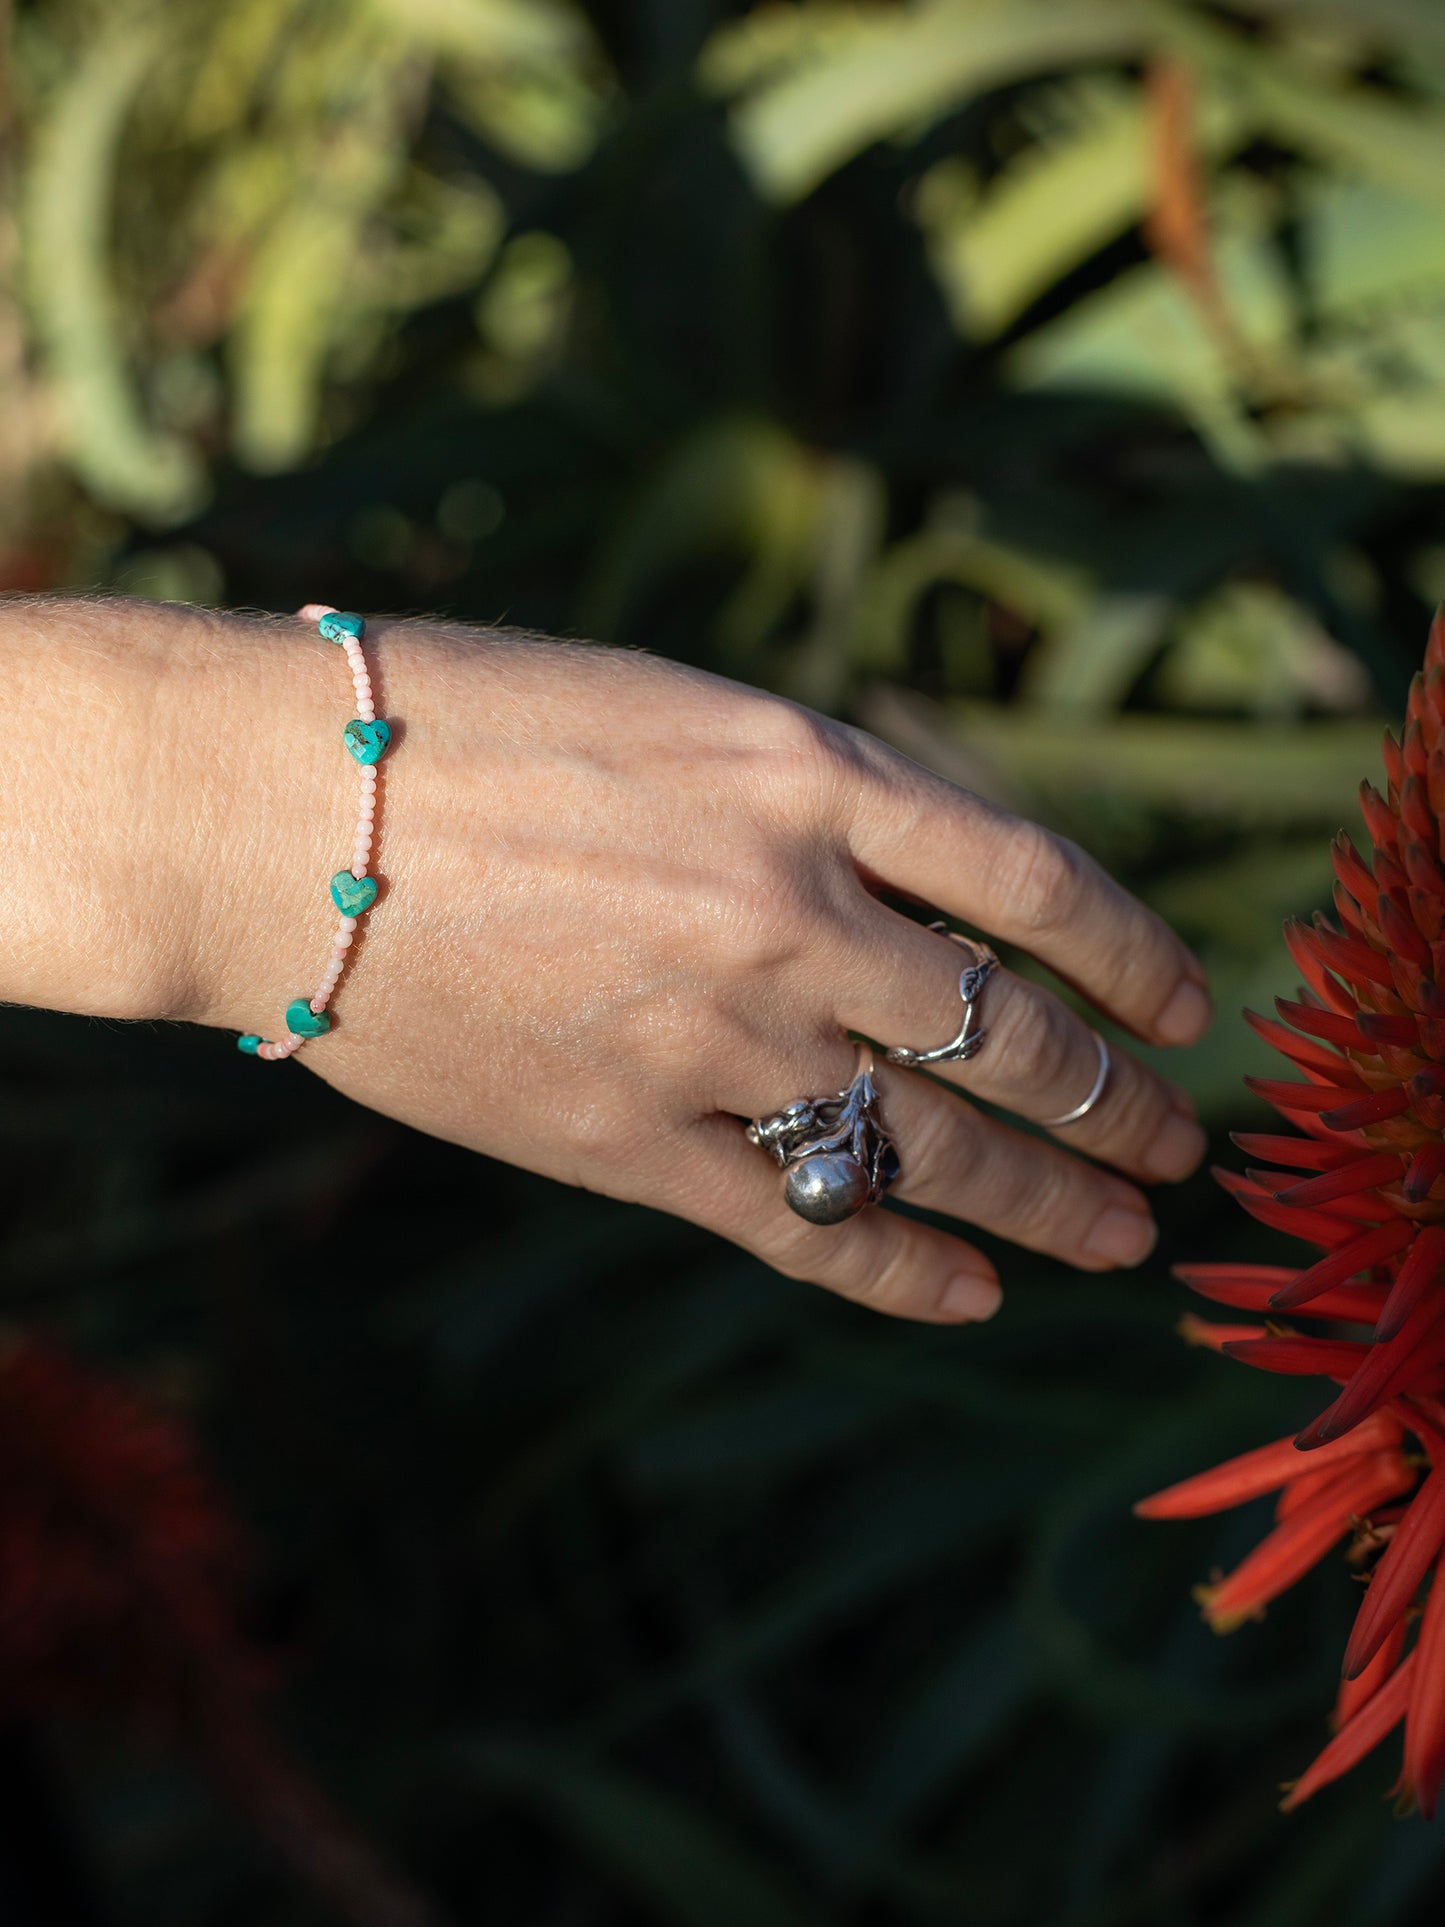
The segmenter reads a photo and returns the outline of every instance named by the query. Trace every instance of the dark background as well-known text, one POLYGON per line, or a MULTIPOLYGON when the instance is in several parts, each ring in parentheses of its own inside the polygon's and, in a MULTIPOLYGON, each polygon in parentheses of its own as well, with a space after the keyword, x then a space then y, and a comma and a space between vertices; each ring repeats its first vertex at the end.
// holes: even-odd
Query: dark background
MULTIPOLYGON (((1417 660, 1445 563, 1445 28, 1426 0, 1267 0, 1180 7, 1037 0, 735 6, 718 1, 170 0, 147 7, 53 0, 5 20, 0 582, 248 604, 426 610, 647 647, 801 696, 1078 837, 1202 948, 1223 1014, 1181 1070, 1218 1133, 1258 1122, 1238 1077, 1268 1061, 1235 1013, 1294 989, 1278 922, 1328 901, 1328 850, 1417 660)), ((11 1335, 46 1332, 190 1424, 256 1550, 242 1617, 279 1674, 266 1717, 359 1831, 453 1918, 541 1927, 892 1927, 1380 1926, 1417 1919, 1437 1884, 1438 1830, 1389 1815, 1390 1748, 1287 1821, 1274 1800, 1322 1743, 1355 1584, 1338 1561, 1227 1640, 1202 1628, 1189 1588, 1259 1536, 1265 1508, 1196 1525, 1144 1526, 1128 1502, 1186 1471, 1290 1430, 1317 1399, 1182 1344, 1173 1260, 1290 1254, 1202 1179, 1161 1200, 1162 1246, 1140 1274, 1103 1281, 1004 1251, 1005 1310, 978 1331, 906 1329, 776 1277, 680 1224, 517 1175, 364 1114, 295 1067, 260 1071, 219 1035, 0 1011, 1 1277, 11 1335)), ((7 1728, 0 1768, 0 1914, 17 1920, 276 1927, 337 1917, 277 1858, 193 1754, 119 1717, 42 1711, 7 1728)))

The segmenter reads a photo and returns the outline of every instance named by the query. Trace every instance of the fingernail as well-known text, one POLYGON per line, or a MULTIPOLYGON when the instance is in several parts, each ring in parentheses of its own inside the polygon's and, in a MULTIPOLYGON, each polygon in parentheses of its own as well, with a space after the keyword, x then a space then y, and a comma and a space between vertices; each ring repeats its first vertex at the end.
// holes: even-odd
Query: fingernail
POLYGON ((1198 1118, 1198 1107, 1190 1093, 1178 1086, 1170 1086, 1168 1095, 1174 1112, 1193 1120, 1198 1118))
POLYGON ((1187 1176, 1198 1166, 1207 1149, 1207 1137, 1198 1123, 1176 1111, 1167 1118, 1152 1140, 1143 1158, 1144 1169, 1152 1176, 1166 1180, 1178 1180, 1187 1176))
POLYGON ((1166 1044, 1184 1044, 1192 1042, 1203 1035, 1213 1017, 1213 1003, 1207 991, 1193 980, 1184 980, 1177 987, 1157 1017, 1154 1028, 1159 1039, 1166 1044))
POLYGON ((1117 1206, 1110 1206, 1103 1211, 1093 1225, 1083 1246, 1083 1254, 1113 1265, 1135 1265, 1142 1261, 1153 1248, 1157 1238, 1157 1229, 1151 1217, 1117 1206))
POLYGON ((941 1297, 940 1309, 946 1317, 962 1320, 979 1321, 991 1318, 997 1311, 1002 1301, 1002 1288, 996 1279, 975 1273, 959 1273, 950 1280, 941 1297))

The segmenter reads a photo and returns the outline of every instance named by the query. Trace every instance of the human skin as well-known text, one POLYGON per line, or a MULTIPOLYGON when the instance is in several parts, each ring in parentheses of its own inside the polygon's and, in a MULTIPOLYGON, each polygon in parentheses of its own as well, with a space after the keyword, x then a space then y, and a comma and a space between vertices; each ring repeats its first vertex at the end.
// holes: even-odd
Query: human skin
MULTIPOLYGON (((883 901, 880 892, 924 903, 1032 954, 1132 1034, 1159 1045, 1194 1042, 1211 1016, 1201 967, 1176 936, 1075 846, 925 771, 866 735, 761 692, 637 653, 418 621, 374 618, 365 639, 379 710, 396 732, 382 769, 372 867, 383 888, 355 938, 330 1034, 256 1076, 318 1075, 359 1102, 436 1136, 567 1182, 683 1215, 739 1243, 779 1270, 898 1316, 950 1324, 990 1316, 1001 1299, 994 1266, 960 1235, 883 1207, 834 1227, 812 1227, 786 1209, 774 1163, 746 1142, 739 1121, 848 1084, 858 1055, 847 1034, 929 1048, 957 1030, 959 950, 883 901)), ((319 980, 334 919, 326 885, 350 852, 357 788, 339 740, 352 698, 341 652, 301 622, 115 599, 10 597, 0 602, 0 678, 12 722, 0 819, 0 1000, 123 1019, 174 1019, 279 1037, 285 1005, 319 980)), ((1205 1143, 1185 1095, 1121 1050, 1099 1105, 1050 1139, 1024 1134, 966 1102, 971 1093, 1028 1120, 1060 1115, 1088 1093, 1098 1062, 1090 1029, 1045 987, 1001 970, 983 993, 988 1039, 976 1058, 925 1075, 878 1064, 880 1106, 903 1162, 894 1197, 1093 1271, 1142 1261, 1156 1234, 1141 1182, 1180 1179, 1197 1166, 1205 1143)))

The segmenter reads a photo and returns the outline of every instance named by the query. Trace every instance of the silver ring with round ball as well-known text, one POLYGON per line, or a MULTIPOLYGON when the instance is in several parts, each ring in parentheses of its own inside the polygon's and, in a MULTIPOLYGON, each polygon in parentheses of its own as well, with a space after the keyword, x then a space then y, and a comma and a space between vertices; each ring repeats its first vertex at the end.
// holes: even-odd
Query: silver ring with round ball
POLYGON ((784 1172, 784 1197, 790 1209, 813 1225, 841 1224, 881 1198, 900 1175, 899 1157, 880 1115, 870 1052, 860 1051, 858 1072, 847 1088, 836 1095, 795 1100, 773 1115, 753 1120, 746 1128, 749 1141, 769 1152, 784 1172))
POLYGON ((931 931, 947 936, 968 953, 969 960, 961 970, 958 987, 963 1006, 963 1018, 958 1032, 948 1043, 930 1050, 916 1050, 902 1045, 889 1048, 886 1053, 889 1062, 909 1069, 969 1060, 981 1049, 988 1033, 979 1023, 982 994, 988 979, 998 967, 998 959, 988 946, 950 930, 941 921, 928 925, 931 931))

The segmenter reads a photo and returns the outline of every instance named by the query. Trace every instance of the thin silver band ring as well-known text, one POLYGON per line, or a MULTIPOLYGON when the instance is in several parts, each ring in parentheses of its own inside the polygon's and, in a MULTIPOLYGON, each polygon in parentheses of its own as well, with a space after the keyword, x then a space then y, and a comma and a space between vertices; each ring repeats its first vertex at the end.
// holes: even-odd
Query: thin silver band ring
POLYGON ((1080 1120, 1092 1110, 1102 1096, 1110 1074, 1111 1060, 1109 1049, 1103 1037, 1096 1031, 1091 1030, 1099 1055, 1098 1071, 1091 1089, 1083 1101, 1072 1109, 1057 1117, 1037 1121, 1045 1128, 1054 1129, 1074 1123, 1080 1120))

